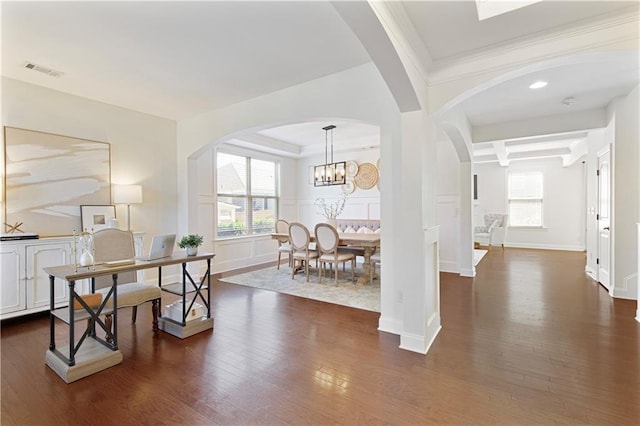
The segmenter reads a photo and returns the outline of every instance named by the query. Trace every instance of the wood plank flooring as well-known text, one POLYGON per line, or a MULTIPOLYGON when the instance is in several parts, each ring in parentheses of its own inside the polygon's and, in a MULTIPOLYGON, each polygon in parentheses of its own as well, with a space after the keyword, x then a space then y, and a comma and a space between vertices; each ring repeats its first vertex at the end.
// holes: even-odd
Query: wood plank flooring
MULTIPOLYGON (((634 319, 636 301, 610 299, 605 289, 584 275, 584 253, 514 249, 494 249, 480 262, 476 279, 441 274, 442 330, 426 356, 399 350, 399 337, 376 331, 379 314, 235 285, 216 282, 212 292, 214 330, 182 340, 166 334, 152 337, 150 303, 139 309, 137 325, 128 324, 129 312, 124 309, 119 319, 119 339, 124 363, 68 385, 43 363, 48 343, 48 318, 43 316, 1 324, 1 425, 186 424, 190 425, 301 424, 416 424, 506 424, 510 425, 571 424, 640 425, 640 325, 634 319)), ((62 340, 65 327, 58 327, 62 340)))

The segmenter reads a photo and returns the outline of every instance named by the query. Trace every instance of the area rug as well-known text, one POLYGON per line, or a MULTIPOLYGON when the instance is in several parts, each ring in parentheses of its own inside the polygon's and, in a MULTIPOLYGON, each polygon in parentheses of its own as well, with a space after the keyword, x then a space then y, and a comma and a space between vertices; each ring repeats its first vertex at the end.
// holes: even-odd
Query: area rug
MULTIPOLYGON (((299 272, 291 280, 291 269, 286 265, 282 265, 278 271, 275 266, 238 275, 226 277, 220 280, 227 283, 242 285, 321 301, 380 313, 380 284, 378 279, 373 280, 373 284, 357 285, 351 282, 350 265, 347 265, 346 272, 342 272, 341 267, 337 286, 334 278, 327 278, 325 274, 320 284, 315 268, 311 269, 308 284, 303 271, 299 272)), ((356 267, 356 280, 363 272, 361 265, 356 267)))
POLYGON ((474 266, 478 265, 478 264, 487 253, 487 250, 478 249, 474 249, 474 266))

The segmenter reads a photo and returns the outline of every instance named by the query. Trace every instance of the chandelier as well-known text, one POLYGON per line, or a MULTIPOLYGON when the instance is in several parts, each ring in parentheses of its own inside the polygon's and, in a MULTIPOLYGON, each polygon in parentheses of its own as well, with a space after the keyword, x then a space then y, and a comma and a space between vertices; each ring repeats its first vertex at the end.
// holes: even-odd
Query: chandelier
POLYGON ((314 186, 344 185, 346 182, 346 161, 338 162, 334 162, 333 157, 333 130, 337 127, 334 125, 330 125, 322 128, 325 132, 325 164, 319 165, 314 167, 314 186), (329 131, 331 132, 330 161, 329 163, 329 150, 328 141, 329 131))

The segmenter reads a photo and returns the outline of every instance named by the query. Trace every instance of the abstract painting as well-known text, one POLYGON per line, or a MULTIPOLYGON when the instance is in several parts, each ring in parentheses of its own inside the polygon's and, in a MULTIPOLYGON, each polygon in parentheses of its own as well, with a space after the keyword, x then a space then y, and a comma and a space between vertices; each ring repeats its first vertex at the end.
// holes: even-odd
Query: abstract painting
POLYGON ((26 232, 34 232, 42 236, 54 236, 71 235, 73 231, 81 232, 81 218, 80 205, 111 205, 110 176, 110 144, 106 143, 10 127, 5 127, 5 223, 9 224, 23 222, 22 229, 26 232))

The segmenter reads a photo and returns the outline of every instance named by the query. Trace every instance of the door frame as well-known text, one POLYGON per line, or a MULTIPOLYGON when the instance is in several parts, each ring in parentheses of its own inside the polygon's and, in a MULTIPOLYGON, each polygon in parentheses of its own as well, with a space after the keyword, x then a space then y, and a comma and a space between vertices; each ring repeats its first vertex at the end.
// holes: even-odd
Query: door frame
MULTIPOLYGON (((615 213, 614 209, 615 205, 615 182, 614 149, 615 145, 608 142, 606 146, 597 152, 596 157, 597 161, 596 170, 600 171, 600 158, 609 152, 609 225, 610 229, 609 234, 609 282, 607 290, 610 296, 613 298, 615 286, 615 243, 614 245, 615 233, 611 230, 615 230, 615 222, 614 224, 615 213)), ((597 244, 597 255, 600 259, 600 225, 599 220, 596 220, 597 244)), ((600 184, 600 179, 598 176, 597 183, 597 189, 596 197, 598 206, 596 210, 599 215, 599 210, 600 192, 599 186, 600 184)), ((600 281, 600 268, 597 264, 596 273, 596 280, 602 285, 600 281)))

